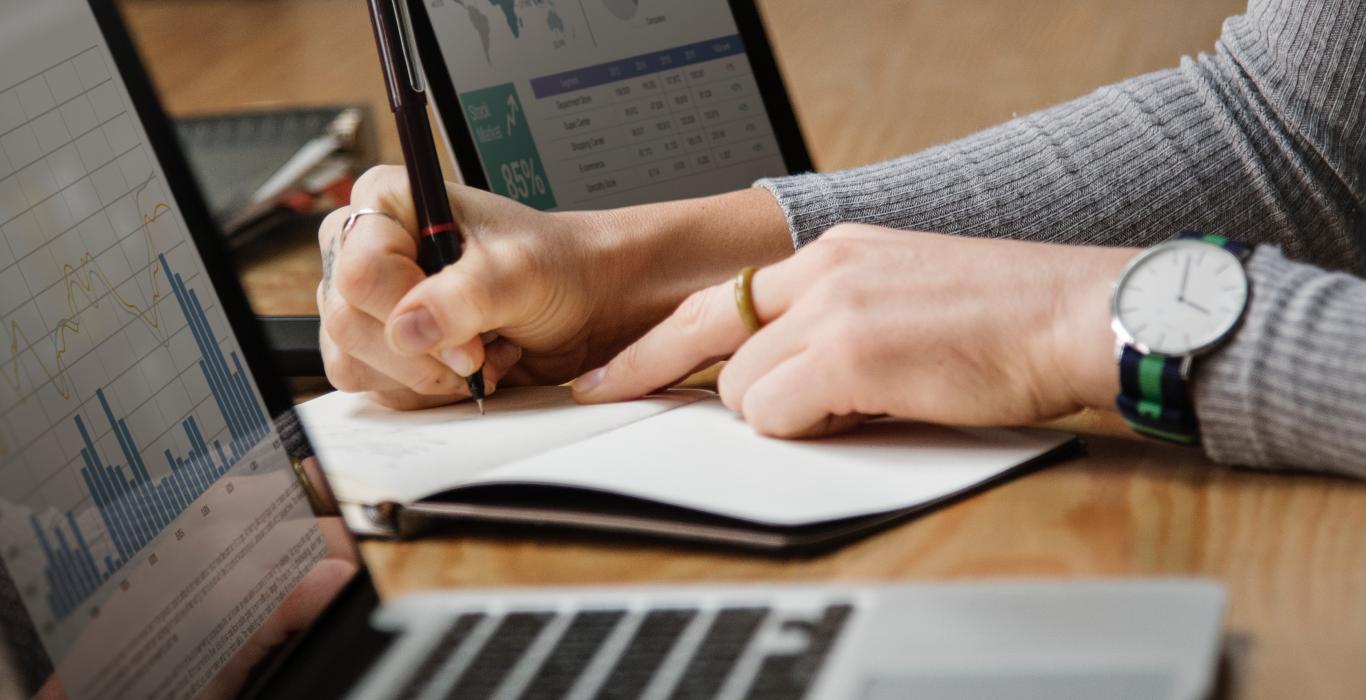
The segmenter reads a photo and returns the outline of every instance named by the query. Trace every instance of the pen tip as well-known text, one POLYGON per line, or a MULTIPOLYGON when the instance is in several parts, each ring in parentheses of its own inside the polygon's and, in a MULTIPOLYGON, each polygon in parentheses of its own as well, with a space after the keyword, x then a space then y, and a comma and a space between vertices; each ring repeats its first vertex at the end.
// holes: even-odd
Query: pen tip
POLYGON ((475 400, 477 407, 479 411, 480 415, 485 415, 485 403, 484 399, 480 398, 475 400))

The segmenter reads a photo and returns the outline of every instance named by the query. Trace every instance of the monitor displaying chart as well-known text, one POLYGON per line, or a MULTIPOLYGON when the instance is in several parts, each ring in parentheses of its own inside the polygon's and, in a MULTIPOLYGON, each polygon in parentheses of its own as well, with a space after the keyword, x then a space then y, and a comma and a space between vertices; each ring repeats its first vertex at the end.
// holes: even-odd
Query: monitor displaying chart
POLYGON ((6 638, 0 661, 23 659, 0 675, 55 673, 70 697, 158 697, 191 695, 214 680, 328 550, 227 319, 124 82, 89 6, 82 0, 6 3, 0 22, 0 474, 0 622, 6 638))
POLYGON ((490 189, 539 209, 593 209, 706 195, 748 187, 758 178, 788 173, 733 14, 726 0, 426 0, 425 8, 490 189))

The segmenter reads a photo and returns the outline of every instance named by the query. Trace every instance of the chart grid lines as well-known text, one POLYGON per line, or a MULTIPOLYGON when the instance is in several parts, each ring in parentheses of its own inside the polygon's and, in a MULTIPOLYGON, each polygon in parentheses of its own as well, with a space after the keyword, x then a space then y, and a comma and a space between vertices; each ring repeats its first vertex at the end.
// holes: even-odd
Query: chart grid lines
MULTIPOLYGON (((15 214, 7 220, 0 222, 0 229, 14 223, 25 215, 31 213, 39 207, 61 195, 77 183, 73 183, 62 188, 15 214)), ((88 130, 72 137, 67 146, 111 124, 121 117, 126 116, 126 112, 119 112, 88 130)), ((6 177, 0 179, 0 181, 18 177, 21 172, 39 163, 62 149, 60 147, 44 154, 34 160, 22 166, 15 168, 13 173, 6 177)), ((112 164, 140 147, 136 145, 126 149, 109 160, 97 166, 87 168, 92 172, 112 164)), ((23 262, 33 251, 23 256, 16 258, 15 262, 0 269, 2 272, 23 262)))
MULTIPOLYGON (((9 85, 0 89, 0 93, 6 92, 15 89, 24 84, 36 78, 42 77, 52 69, 47 68, 31 74, 14 82, 9 85)), ((72 62, 92 52, 98 52, 99 46, 90 46, 73 54, 67 62, 72 62)))
POLYGON ((52 107, 30 118, 30 122, 18 125, 0 133, 0 139, 1 139, 19 130, 29 123, 43 118, 53 113, 59 113, 62 108, 68 106, 90 92, 106 84, 112 83, 112 79, 105 79, 99 83, 92 85, 89 90, 84 91, 62 101, 57 103, 52 107))
POLYGON ((180 423, 192 446, 185 456, 176 456, 167 448, 162 453, 171 472, 158 481, 153 478, 126 420, 116 416, 102 388, 95 393, 104 417, 117 440, 125 464, 119 465, 105 461, 81 415, 72 418, 84 444, 80 454, 86 466, 80 471, 119 557, 106 557, 104 571, 97 570, 92 552, 72 512, 66 513, 66 523, 77 546, 71 547, 62 528, 52 528, 53 545, 36 514, 30 522, 47 558, 48 602, 58 620, 71 614, 126 563, 164 531, 184 511, 271 432, 271 423, 253 397, 249 379, 236 352, 225 355, 212 331, 197 293, 185 286, 184 279, 172 270, 164 254, 158 258, 202 355, 198 365, 229 428, 228 446, 216 439, 212 445, 219 459, 216 465, 209 457, 210 446, 204 439, 193 414, 180 423))

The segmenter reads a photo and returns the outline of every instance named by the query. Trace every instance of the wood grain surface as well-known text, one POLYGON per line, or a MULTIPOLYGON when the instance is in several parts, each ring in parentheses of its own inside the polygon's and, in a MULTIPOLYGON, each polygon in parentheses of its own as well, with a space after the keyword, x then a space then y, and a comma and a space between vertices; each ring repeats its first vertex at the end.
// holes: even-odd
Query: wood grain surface
MULTIPOLYGON (((827 554, 808 558, 773 558, 652 543, 556 534, 468 535, 406 543, 366 543, 363 551, 385 596, 438 587, 710 581, 916 581, 990 577, 1205 576, 1230 588, 1227 634, 1233 696, 1253 698, 1361 698, 1366 690, 1366 485, 1332 477, 1219 468, 1190 451, 1096 436, 1087 456, 1036 472, 827 554)), ((822 170, 853 166, 920 149, 1078 95, 1125 76, 1175 66, 1182 55, 1212 50, 1223 18, 1242 9, 1240 0, 851 0, 761 0, 761 6, 812 152, 822 170)), ((383 94, 365 12, 360 0, 126 0, 123 5, 171 113, 191 114, 271 104, 297 105, 361 101, 384 113, 383 94)), ((244 279, 257 310, 270 313, 312 313, 318 253, 307 240, 281 240, 251 251, 244 257, 244 279)), ((397 141, 382 120, 382 152, 389 161, 397 158, 397 141)))

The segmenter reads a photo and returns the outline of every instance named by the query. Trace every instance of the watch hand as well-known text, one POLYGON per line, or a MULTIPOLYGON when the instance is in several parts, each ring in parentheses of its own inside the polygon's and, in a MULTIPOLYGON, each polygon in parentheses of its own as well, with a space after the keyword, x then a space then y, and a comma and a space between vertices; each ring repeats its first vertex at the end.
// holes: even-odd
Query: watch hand
POLYGON ((1184 302, 1184 294, 1186 290, 1188 282, 1191 264, 1190 258, 1187 258, 1186 260, 1181 283, 1177 299, 1180 301, 1184 302))
POLYGON ((1188 301, 1183 299, 1179 299, 1180 302, 1185 304, 1206 315, 1211 314, 1208 310, 1193 302, 1188 301))

